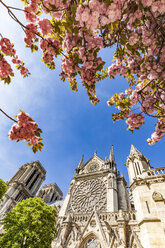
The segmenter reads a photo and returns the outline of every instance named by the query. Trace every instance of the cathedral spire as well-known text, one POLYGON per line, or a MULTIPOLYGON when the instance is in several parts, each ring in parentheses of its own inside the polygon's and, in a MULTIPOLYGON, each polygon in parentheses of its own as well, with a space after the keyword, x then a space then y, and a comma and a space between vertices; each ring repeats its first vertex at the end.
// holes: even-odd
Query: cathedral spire
POLYGON ((135 154, 139 156, 142 156, 142 153, 139 151, 138 150, 132 143, 130 151, 130 155, 134 155, 132 154, 136 155, 135 154))
POLYGON ((110 150, 109 159, 108 160, 110 165, 110 169, 115 170, 116 170, 116 165, 114 155, 113 145, 112 145, 110 150))
POLYGON ((150 166, 149 159, 148 159, 133 145, 131 145, 130 153, 127 159, 126 165, 128 169, 128 171, 130 182, 131 184, 133 181, 133 180, 141 176, 145 171, 150 170, 150 166))
POLYGON ((80 169, 83 165, 84 163, 83 158, 84 160, 84 155, 82 155, 81 159, 77 167, 77 169, 80 169))
POLYGON ((150 160, 145 157, 132 143, 131 147, 129 157, 135 156, 146 161, 148 163, 150 160))
POLYGON ((115 163, 114 153, 113 149, 113 145, 112 144, 110 152, 109 159, 110 162, 114 162, 115 163))
POLYGON ((84 160, 84 155, 82 155, 81 159, 76 169, 75 170, 75 175, 73 176, 77 176, 79 173, 79 172, 83 166, 84 164, 83 158, 84 160))

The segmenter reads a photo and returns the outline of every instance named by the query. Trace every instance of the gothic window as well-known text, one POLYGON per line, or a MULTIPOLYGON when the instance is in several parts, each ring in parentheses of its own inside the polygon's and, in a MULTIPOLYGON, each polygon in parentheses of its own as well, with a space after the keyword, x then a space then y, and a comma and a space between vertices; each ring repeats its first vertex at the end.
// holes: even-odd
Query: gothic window
POLYGON ((106 188, 105 184, 102 180, 98 179, 90 179, 92 180, 87 180, 81 183, 74 189, 71 202, 72 210, 79 213, 80 212, 90 212, 94 210, 94 207, 97 211, 98 210, 102 207, 105 206, 106 198, 106 188))
POLYGON ((26 199, 28 197, 23 193, 25 192, 20 191, 16 197, 15 200, 17 202, 21 202, 21 201, 26 199))
POLYGON ((147 200, 146 203, 145 201, 148 213, 150 213, 150 211, 149 206, 147 200))
POLYGON ((81 248, 101 248, 101 246, 99 242, 97 242, 99 241, 93 238, 92 238, 88 240, 87 243, 81 248))
POLYGON ((16 202, 18 202, 22 200, 22 192, 19 192, 15 199, 16 202))
POLYGON ((134 203, 131 203, 131 210, 135 210, 135 208, 134 203))
POLYGON ((29 183, 36 172, 37 171, 36 168, 28 179, 25 185, 27 186, 28 184, 29 183))
POLYGON ((54 192, 51 198, 50 202, 52 202, 55 195, 55 194, 54 192))
POLYGON ((45 192, 44 190, 41 196, 41 198, 43 198, 45 194, 45 192))
POLYGON ((133 220, 136 220, 136 217, 134 213, 133 216, 133 220))
POLYGON ((137 164, 140 174, 142 173, 140 167, 139 162, 137 162, 137 164))
POLYGON ((139 172, 138 171, 136 162, 134 162, 135 170, 136 170, 136 174, 139 175, 139 172))
POLYGON ((29 188, 30 191, 37 180, 40 174, 38 174, 35 178, 31 184, 29 188))

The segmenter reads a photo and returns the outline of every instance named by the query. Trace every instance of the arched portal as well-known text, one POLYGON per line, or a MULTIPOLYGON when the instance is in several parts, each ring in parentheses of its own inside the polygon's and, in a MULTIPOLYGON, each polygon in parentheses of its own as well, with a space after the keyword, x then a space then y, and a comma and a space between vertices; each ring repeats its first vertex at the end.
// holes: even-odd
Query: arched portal
POLYGON ((82 247, 81 245, 81 248, 101 248, 100 242, 96 239, 94 238, 89 238, 85 243, 82 247))

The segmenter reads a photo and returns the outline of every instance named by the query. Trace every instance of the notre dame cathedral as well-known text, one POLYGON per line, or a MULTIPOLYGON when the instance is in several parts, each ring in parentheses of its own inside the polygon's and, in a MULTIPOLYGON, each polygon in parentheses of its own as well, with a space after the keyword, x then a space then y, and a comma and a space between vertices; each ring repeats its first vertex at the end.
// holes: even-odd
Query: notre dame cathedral
POLYGON ((123 176, 117 169, 112 146, 108 159, 103 160, 95 153, 93 157, 85 163, 82 158, 76 169, 67 194, 64 200, 62 199, 63 195, 60 189, 55 183, 46 185, 39 189, 45 178, 46 171, 38 161, 23 165, 8 183, 8 189, 0 206, 0 213, 1 219, 8 210, 15 206, 17 202, 27 198, 37 196, 42 198, 48 204, 54 207, 58 210, 57 228, 58 234, 56 238, 52 243, 52 248, 165 248, 165 167, 154 169, 151 167, 148 159, 132 145, 129 156, 127 157, 126 164, 130 182, 128 186, 123 176))

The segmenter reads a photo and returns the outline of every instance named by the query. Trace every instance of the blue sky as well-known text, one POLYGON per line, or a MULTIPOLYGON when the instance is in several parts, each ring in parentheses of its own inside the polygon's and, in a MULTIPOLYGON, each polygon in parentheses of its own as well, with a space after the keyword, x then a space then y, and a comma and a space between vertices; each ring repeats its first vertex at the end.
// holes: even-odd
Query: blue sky
MULTIPOLYGON (((44 146, 43 151, 33 155, 32 150, 26 146, 26 142, 19 142, 9 141, 7 135, 10 128, 13 123, 0 113, 1 126, 0 127, 0 178, 6 181, 17 171, 19 167, 25 163, 36 160, 40 161, 47 171, 46 181, 43 183, 51 183, 56 182, 65 195, 68 189, 70 181, 74 174, 74 170, 78 164, 83 153, 85 162, 93 156, 95 148, 98 155, 103 159, 109 155, 110 148, 113 143, 115 156, 118 169, 123 173, 128 181, 125 163, 130 151, 131 144, 134 144, 147 158, 151 159, 151 166, 158 167, 164 166, 164 154, 165 148, 164 139, 153 146, 149 146, 146 141, 154 129, 155 120, 152 118, 147 118, 145 124, 139 130, 132 133, 126 130, 126 125, 124 121, 113 123, 111 118, 114 108, 109 108, 106 103, 109 98, 116 92, 120 92, 127 87, 127 82, 119 77, 115 80, 108 79, 97 84, 97 94, 102 101, 94 107, 89 101, 84 88, 79 84, 78 86, 79 92, 73 93, 67 81, 64 83, 59 80, 60 66, 60 58, 56 60, 56 71, 49 71, 41 61, 41 56, 40 52, 32 54, 29 49, 25 48, 23 41, 24 35, 21 29, 8 15, 4 9, 0 5, 0 31, 5 36, 10 38, 15 44, 19 57, 24 60, 31 73, 31 77, 24 79, 16 72, 15 77, 10 85, 4 85, 1 81, 0 88, 0 107, 11 116, 14 117, 21 109, 30 114, 43 130, 44 146)), ((107 61, 107 65, 110 65, 113 53, 113 50, 107 50, 102 53, 103 58, 107 61)), ((11 6, 15 1, 9 0, 7 1, 11 6)))

